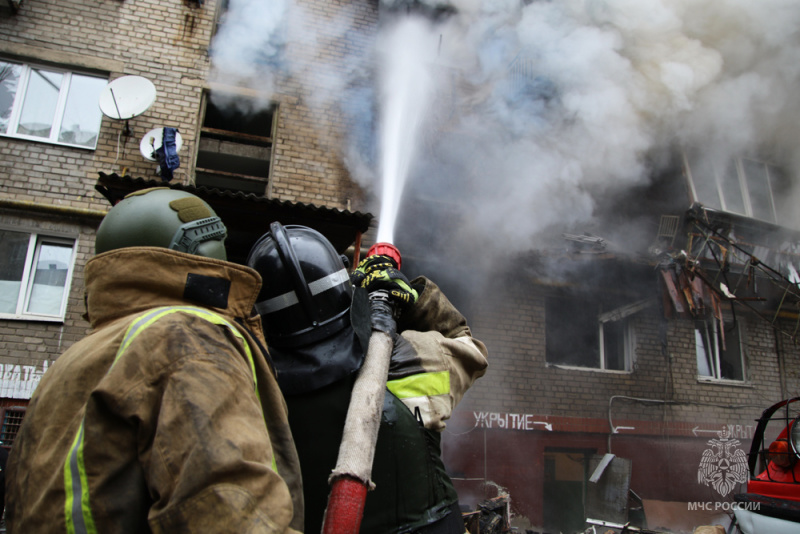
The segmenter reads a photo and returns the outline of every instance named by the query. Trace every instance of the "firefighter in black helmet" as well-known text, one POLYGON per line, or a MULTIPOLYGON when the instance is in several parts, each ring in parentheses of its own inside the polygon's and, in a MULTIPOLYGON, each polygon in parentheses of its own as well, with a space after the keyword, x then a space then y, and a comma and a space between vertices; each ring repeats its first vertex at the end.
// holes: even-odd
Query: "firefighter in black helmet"
POLYGON ((370 333, 368 293, 377 288, 390 288, 401 309, 372 472, 375 489, 368 493, 361 528, 364 534, 419 533, 463 534, 464 527, 458 506, 458 497, 440 459, 440 433, 453 408, 473 382, 484 373, 487 365, 485 345, 473 338, 465 320, 434 283, 423 276, 409 282, 390 258, 381 255, 367 258, 348 276, 345 261, 322 234, 304 226, 284 226, 276 222, 251 250, 246 263, 260 273, 264 281, 256 305, 268 345, 289 410, 289 421, 299 454, 304 487, 306 532, 320 532, 329 491, 328 477, 336 463, 352 387, 365 355, 370 333))

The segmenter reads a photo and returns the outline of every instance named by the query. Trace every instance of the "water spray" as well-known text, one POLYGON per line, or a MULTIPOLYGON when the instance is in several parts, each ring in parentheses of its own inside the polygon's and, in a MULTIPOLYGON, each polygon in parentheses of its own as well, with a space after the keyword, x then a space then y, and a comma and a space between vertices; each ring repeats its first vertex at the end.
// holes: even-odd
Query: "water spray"
POLYGON ((383 38, 381 49, 381 63, 380 90, 381 112, 379 137, 380 159, 381 206, 377 242, 393 243, 395 225, 406 180, 420 140, 420 129, 428 113, 428 106, 433 93, 433 81, 429 68, 430 61, 435 54, 436 44, 429 30, 429 22, 417 17, 407 17, 399 20, 383 38))

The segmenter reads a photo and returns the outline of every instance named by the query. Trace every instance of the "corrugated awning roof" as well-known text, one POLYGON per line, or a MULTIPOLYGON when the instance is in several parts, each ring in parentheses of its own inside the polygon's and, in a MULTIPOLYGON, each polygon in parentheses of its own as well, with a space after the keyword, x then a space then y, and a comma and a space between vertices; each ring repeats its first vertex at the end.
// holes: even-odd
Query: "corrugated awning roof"
POLYGON ((152 187, 167 187, 192 193, 206 201, 223 221, 228 229, 226 244, 229 260, 243 264, 252 245, 268 230, 271 222, 278 221, 285 225, 297 224, 312 227, 327 237, 340 254, 355 243, 360 244, 361 235, 367 231, 373 218, 371 214, 321 207, 311 204, 295 203, 261 197, 255 195, 176 183, 168 183, 158 180, 149 180, 100 172, 95 188, 113 205, 131 192, 152 187))

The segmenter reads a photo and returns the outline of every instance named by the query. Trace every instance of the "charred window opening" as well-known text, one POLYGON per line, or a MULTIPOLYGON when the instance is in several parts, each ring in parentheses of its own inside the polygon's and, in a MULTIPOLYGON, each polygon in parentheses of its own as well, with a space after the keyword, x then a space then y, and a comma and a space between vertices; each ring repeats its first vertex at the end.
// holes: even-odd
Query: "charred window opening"
POLYGON ((204 115, 199 139, 195 172, 195 185, 262 195, 267 192, 273 141, 272 133, 276 109, 274 105, 266 109, 254 99, 242 96, 227 96, 218 103, 207 95, 204 115))
POLYGON ((558 296, 546 298, 546 360, 548 364, 589 368, 612 371, 632 371, 634 356, 634 333, 631 322, 631 316, 644 307, 644 303, 631 303, 620 306, 591 297, 558 296))
POLYGON ((695 333, 698 376, 702 379, 744 381, 745 373, 741 334, 742 326, 740 321, 725 321, 722 330, 719 320, 713 317, 706 320, 695 322, 695 333))

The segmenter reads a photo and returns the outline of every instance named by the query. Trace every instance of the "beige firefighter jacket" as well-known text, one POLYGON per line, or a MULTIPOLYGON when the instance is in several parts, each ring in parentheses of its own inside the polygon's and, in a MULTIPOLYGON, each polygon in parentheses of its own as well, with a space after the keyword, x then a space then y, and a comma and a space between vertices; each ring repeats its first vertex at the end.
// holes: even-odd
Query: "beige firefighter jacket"
POLYGON ((422 289, 417 303, 402 311, 397 325, 400 335, 396 338, 387 387, 396 396, 413 412, 419 411, 426 428, 439 431, 443 430, 455 407, 475 381, 485 374, 488 364, 486 347, 482 342, 474 338, 465 318, 453 305, 435 283, 423 276, 411 281, 412 286, 422 289))
POLYGON ((299 464, 287 420, 285 404, 272 371, 252 332, 261 332, 257 323, 244 330, 235 321, 250 316, 262 280, 254 270, 232 263, 151 247, 134 247, 100 254, 88 262, 85 273, 88 317, 95 331, 62 354, 45 374, 35 392, 9 458, 7 473, 7 522, 10 533, 89 532, 154 533, 280 533, 301 531, 303 514, 299 464))

